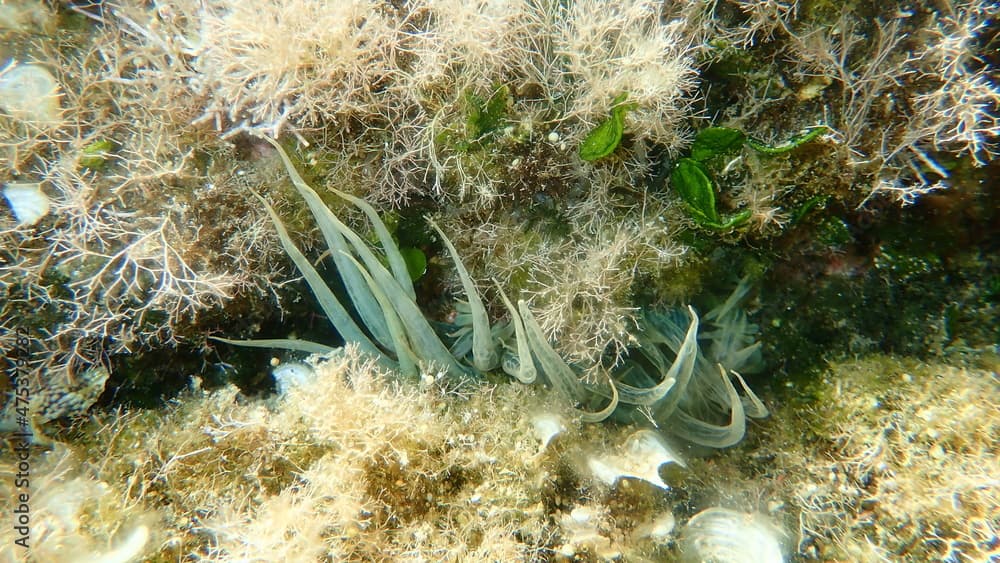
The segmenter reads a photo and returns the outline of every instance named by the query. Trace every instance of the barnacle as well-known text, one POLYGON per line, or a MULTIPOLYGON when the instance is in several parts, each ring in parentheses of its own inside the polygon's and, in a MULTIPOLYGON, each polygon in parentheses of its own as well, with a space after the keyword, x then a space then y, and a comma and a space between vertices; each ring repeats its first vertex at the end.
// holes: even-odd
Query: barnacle
MULTIPOLYGON (((450 239, 432 220, 429 224, 436 230, 455 265, 465 296, 451 332, 440 336, 420 311, 405 261, 390 233, 374 209, 367 202, 336 189, 332 191, 365 213, 376 234, 385 264, 364 239, 344 224, 303 180, 278 142, 267 138, 280 155, 295 187, 307 204, 325 240, 359 323, 294 243, 273 208, 258 194, 254 193, 274 223, 281 244, 303 276, 330 322, 343 338, 385 366, 408 377, 417 377, 421 366, 433 365, 454 377, 476 377, 498 368, 529 385, 541 374, 554 390, 580 406, 579 418, 586 422, 599 422, 613 415, 634 422, 651 421, 656 427, 695 443, 718 448, 735 445, 745 434, 745 416, 766 416, 767 411, 734 370, 750 367, 758 360, 760 346, 753 341, 754 328, 737 306, 750 288, 743 280, 727 301, 704 317, 716 327, 704 335, 712 341, 707 358, 698 347, 699 317, 693 308, 645 314, 624 363, 601 371, 608 381, 603 386, 583 379, 552 347, 524 299, 513 303, 498 287, 498 293, 510 316, 507 322, 491 325, 483 300, 450 239), (739 381, 747 397, 741 399, 728 373, 739 381)), ((333 349, 323 344, 292 339, 236 340, 214 337, 220 341, 236 345, 283 348, 314 353, 327 353, 333 349)))

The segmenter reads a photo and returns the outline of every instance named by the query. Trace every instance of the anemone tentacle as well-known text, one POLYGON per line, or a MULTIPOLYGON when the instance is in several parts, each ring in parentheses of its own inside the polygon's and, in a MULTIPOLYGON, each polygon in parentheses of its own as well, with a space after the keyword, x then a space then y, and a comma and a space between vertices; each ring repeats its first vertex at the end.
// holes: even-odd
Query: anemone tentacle
MULTIPOLYGON (((693 308, 642 314, 635 342, 622 364, 601 371, 608 379, 606 388, 582 381, 576 371, 554 350, 523 299, 515 306, 498 285, 497 292, 511 320, 491 325, 480 293, 451 241, 437 224, 429 220, 453 260, 466 298, 454 326, 439 335, 420 311, 405 262, 390 233, 372 206, 356 197, 334 189, 335 193, 365 213, 379 239, 386 266, 365 240, 341 221, 322 201, 317 192, 306 184, 279 143, 267 138, 279 154, 298 193, 304 198, 324 238, 360 325, 291 239, 275 210, 255 192, 275 226, 281 243, 317 298, 324 313, 346 342, 357 344, 361 351, 376 358, 381 364, 405 376, 415 377, 423 366, 433 365, 456 377, 481 376, 500 367, 522 383, 531 384, 540 374, 557 392, 580 406, 579 415, 583 422, 599 422, 613 415, 634 422, 645 422, 697 444, 718 448, 728 447, 743 439, 747 417, 767 416, 767 410, 735 370, 754 369, 759 361, 760 344, 754 341, 755 328, 738 306, 750 289, 745 278, 724 303, 704 316, 714 330, 699 333, 699 317, 693 308), (697 338, 711 339, 710 358, 702 354, 697 338), (738 379, 746 398, 741 398, 728 374, 738 379), (453 340, 450 349, 444 340, 453 340)), ((223 342, 245 346, 276 347, 313 353, 333 350, 324 344, 289 339, 241 340, 215 338, 223 342)))

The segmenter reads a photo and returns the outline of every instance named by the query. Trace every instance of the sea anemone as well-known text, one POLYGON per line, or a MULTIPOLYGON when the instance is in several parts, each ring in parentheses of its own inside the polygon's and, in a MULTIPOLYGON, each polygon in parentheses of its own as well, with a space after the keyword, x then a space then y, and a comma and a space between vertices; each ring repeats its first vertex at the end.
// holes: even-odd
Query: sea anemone
MULTIPOLYGON (((511 319, 491 325, 482 298, 452 243, 436 224, 429 222, 441 238, 456 267, 466 297, 450 330, 440 335, 421 313, 404 259, 385 225, 369 203, 332 187, 332 191, 365 213, 381 245, 380 253, 343 222, 325 205, 315 190, 306 184, 279 143, 267 138, 279 153, 296 189, 308 205, 327 244, 354 316, 295 244, 275 211, 259 194, 253 193, 270 215, 282 245, 307 282, 328 319, 346 342, 352 343, 383 366, 412 379, 429 365, 456 378, 478 378, 499 367, 523 383, 533 383, 540 372, 551 387, 580 406, 579 415, 584 422, 599 422, 614 414, 632 421, 651 421, 656 427, 698 444, 722 449, 740 441, 745 433, 745 416, 767 416, 767 410, 734 370, 751 366, 759 360, 759 344, 752 341, 755 328, 736 307, 750 288, 744 279, 726 302, 706 315, 716 329, 703 335, 711 341, 709 360, 698 347, 699 318, 693 307, 642 315, 633 347, 623 363, 600 371, 608 378, 604 386, 585 380, 553 349, 524 299, 514 304, 498 289, 511 319), (746 393, 745 406, 729 376, 731 371, 746 393)), ((250 340, 215 339, 235 345, 282 348, 313 353, 328 353, 334 349, 328 345, 294 339, 250 340)))

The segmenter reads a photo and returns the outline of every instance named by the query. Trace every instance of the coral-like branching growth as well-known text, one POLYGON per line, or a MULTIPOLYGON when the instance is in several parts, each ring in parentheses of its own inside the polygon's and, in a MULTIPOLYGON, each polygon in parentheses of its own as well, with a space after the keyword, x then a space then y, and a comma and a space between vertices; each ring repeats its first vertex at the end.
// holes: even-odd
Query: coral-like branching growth
MULTIPOLYGON (((800 85, 793 93, 803 107, 813 107, 812 118, 827 121, 850 152, 859 183, 867 184, 865 195, 888 195, 903 204, 911 204, 925 194, 948 186, 952 160, 961 154, 980 167, 996 157, 1000 123, 997 119, 1000 89, 991 75, 990 47, 995 41, 989 24, 999 13, 995 2, 968 0, 949 2, 939 10, 915 11, 901 9, 895 4, 873 7, 871 13, 862 13, 861 5, 845 4, 829 12, 818 8, 805 10, 800 2, 734 1, 748 16, 733 26, 721 26, 719 33, 746 46, 750 53, 758 48, 758 39, 767 37, 765 52, 775 48, 784 60, 782 72, 800 85)), ((747 105, 747 112, 758 113, 758 100, 747 105)), ((747 101, 761 95, 751 89, 747 101)))
MULTIPOLYGON (((0 208, 0 340, 5 346, 17 328, 28 330, 32 353, 55 373, 66 366, 96 363, 101 355, 137 351, 155 345, 175 345, 198 315, 255 285, 261 270, 233 268, 233 259, 246 265, 247 247, 257 243, 243 218, 223 217, 216 202, 232 192, 234 170, 211 169, 205 164, 213 158, 228 159, 229 150, 220 147, 216 136, 191 125, 199 104, 193 103, 184 32, 192 21, 182 16, 186 2, 157 10, 132 2, 107 2, 97 12, 22 1, 4 5, 0 26, 9 25, 12 15, 44 18, 38 25, 3 30, 12 48, 9 69, 43 67, 53 76, 60 94, 54 101, 59 119, 43 125, 20 111, 10 111, 10 98, 0 105, 0 183, 28 183, 40 185, 40 194, 50 201, 49 212, 32 225, 12 217, 4 205, 0 208)), ((49 98, 38 109, 52 105, 49 98)))

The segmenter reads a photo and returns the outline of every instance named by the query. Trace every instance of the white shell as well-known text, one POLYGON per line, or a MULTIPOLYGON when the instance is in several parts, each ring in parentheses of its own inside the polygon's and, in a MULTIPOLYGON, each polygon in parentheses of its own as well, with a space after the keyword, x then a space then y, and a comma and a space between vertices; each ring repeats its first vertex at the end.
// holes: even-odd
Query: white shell
POLYGON ((144 525, 139 525, 130 532, 119 544, 116 548, 108 552, 104 553, 101 557, 93 559, 106 563, 127 563, 139 560, 143 554, 150 537, 150 532, 148 527, 144 525))
POLYGON ((291 388, 303 386, 315 378, 315 372, 313 368, 303 363, 293 362, 281 364, 273 369, 272 375, 276 383, 277 390, 280 395, 286 395, 291 388))
POLYGON ((61 122, 62 110, 60 105, 61 89, 59 84, 49 71, 40 65, 15 63, 0 72, 0 106, 14 118, 38 125, 56 125, 61 122))
POLYGON ((782 563, 784 559, 779 538, 780 531, 763 515, 742 513, 723 508, 714 507, 705 510, 692 517, 682 531, 679 543, 682 561, 697 562, 711 561, 721 563, 782 563))
POLYGON ((557 415, 549 413, 536 414, 530 418, 534 433, 541 443, 540 451, 546 449, 549 444, 556 435, 566 431, 566 427, 562 419, 557 415))
POLYGON ((610 538, 602 534, 601 528, 606 525, 607 512, 591 506, 577 506, 568 514, 563 514, 560 522, 565 543, 558 548, 558 552, 565 557, 575 559, 578 554, 588 550, 600 560, 610 561, 620 559, 620 554, 613 547, 610 538))
POLYGON ((588 466, 597 478, 609 485, 614 485, 621 477, 629 477, 644 480, 664 489, 670 489, 659 475, 659 467, 666 463, 675 463, 685 468, 685 464, 681 458, 663 439, 658 433, 652 430, 644 429, 636 432, 629 437, 625 444, 623 454, 589 459, 588 466))
POLYGON ((3 193, 17 221, 19 226, 30 226, 35 224, 50 211, 50 200, 41 190, 40 183, 9 183, 3 187, 3 193))
POLYGON ((636 529, 636 535, 641 538, 646 538, 660 545, 666 545, 672 538, 676 524, 676 520, 672 512, 666 511, 656 516, 650 521, 636 529))
POLYGON ((6 32, 52 34, 57 24, 55 13, 47 9, 42 2, 30 1, 15 1, 7 1, 0 3, 0 30, 6 32))

